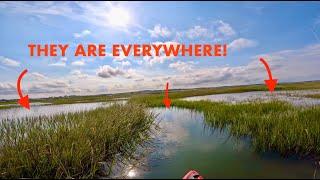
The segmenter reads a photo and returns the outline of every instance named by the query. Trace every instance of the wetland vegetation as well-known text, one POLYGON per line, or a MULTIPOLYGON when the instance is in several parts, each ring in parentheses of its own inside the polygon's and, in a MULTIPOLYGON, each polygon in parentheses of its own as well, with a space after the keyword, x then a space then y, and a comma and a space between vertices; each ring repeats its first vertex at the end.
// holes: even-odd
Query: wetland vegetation
POLYGON ((110 166, 118 160, 122 161, 131 157, 138 146, 143 145, 150 137, 150 127, 153 125, 154 115, 146 111, 142 105, 133 104, 119 105, 116 104, 109 107, 96 109, 91 111, 58 115, 50 117, 37 117, 14 120, 7 119, 0 122, 0 177, 4 178, 91 178, 96 177, 99 170, 99 162, 108 162, 110 166))
MULTIPOLYGON (((114 95, 102 95, 83 97, 73 97, 37 99, 33 102, 57 104, 69 104, 82 102, 100 102, 113 101, 124 98, 129 98, 126 104, 115 104, 109 107, 102 107, 93 110, 48 116, 32 117, 27 117, 19 119, 7 119, 0 121, 0 178, 94 178, 98 175, 101 162, 106 162, 110 170, 116 161, 123 161, 131 158, 136 150, 150 140, 150 132, 156 116, 147 109, 151 107, 163 107, 164 91, 145 91, 147 92, 126 93, 114 95)), ((223 102, 199 101, 185 101, 180 98, 213 94, 231 93, 266 90, 264 85, 241 86, 212 88, 204 88, 181 90, 170 90, 169 96, 172 101, 171 107, 184 108, 203 113, 205 123, 212 127, 227 131, 235 138, 249 137, 252 146, 256 152, 272 151, 281 153, 282 155, 297 154, 301 156, 312 156, 319 159, 320 151, 320 106, 316 105, 308 107, 297 107, 287 102, 275 100, 267 102, 258 101, 232 104, 223 102)), ((320 82, 309 82, 281 84, 276 89, 286 90, 320 89, 320 82)), ((3 101, 2 105, 10 104, 10 101, 3 101)))

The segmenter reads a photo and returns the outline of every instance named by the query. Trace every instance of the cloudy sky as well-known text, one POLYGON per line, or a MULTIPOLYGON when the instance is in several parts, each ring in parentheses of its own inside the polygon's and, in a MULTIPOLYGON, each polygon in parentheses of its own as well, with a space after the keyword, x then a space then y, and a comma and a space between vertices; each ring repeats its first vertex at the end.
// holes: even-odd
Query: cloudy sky
POLYGON ((164 89, 165 83, 169 82, 171 88, 186 88, 263 83, 267 76, 263 64, 259 62, 259 57, 264 57, 270 64, 274 77, 283 82, 314 80, 320 80, 320 3, 290 2, 286 3, 270 2, 266 3, 256 2, 119 2, 0 2, 0 48, 0 99, 7 98, 18 98, 16 91, 16 80, 22 69, 28 69, 28 73, 23 80, 22 86, 24 94, 28 93, 31 98, 66 95, 80 95, 123 92, 143 90, 164 89), (74 57, 72 52, 78 43, 101 43, 107 45, 107 52, 111 52, 111 45, 117 43, 215 43, 228 44, 228 57, 150 57, 138 58, 121 56, 116 58, 111 56, 83 58, 74 57), (66 57, 29 57, 28 43, 61 43, 70 45, 66 57))

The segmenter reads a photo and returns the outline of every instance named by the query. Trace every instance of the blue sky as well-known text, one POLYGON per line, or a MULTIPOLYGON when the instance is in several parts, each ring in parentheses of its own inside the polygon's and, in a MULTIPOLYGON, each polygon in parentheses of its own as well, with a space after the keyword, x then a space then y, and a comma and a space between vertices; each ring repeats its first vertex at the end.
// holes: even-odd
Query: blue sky
POLYGON ((15 82, 19 74, 23 69, 28 68, 29 72, 23 82, 24 91, 35 97, 40 97, 78 94, 79 95, 133 91, 149 89, 163 89, 167 80, 173 88, 187 88, 262 83, 267 76, 263 66, 259 61, 259 57, 264 57, 269 62, 274 75, 281 82, 312 80, 320 80, 320 74, 318 70, 320 53, 320 4, 315 2, 164 2, 6 2, 0 2, 0 19, 1 25, 0 40, 0 98, 17 98, 15 87, 15 82), (102 58, 77 58, 72 55, 72 48, 79 43, 101 43, 106 44, 108 53, 113 43, 215 43, 228 44, 228 57, 192 58, 177 57, 173 58, 162 57, 138 58, 116 58, 109 56, 102 58), (70 44, 67 57, 29 57, 27 45, 31 43, 55 43, 70 44))

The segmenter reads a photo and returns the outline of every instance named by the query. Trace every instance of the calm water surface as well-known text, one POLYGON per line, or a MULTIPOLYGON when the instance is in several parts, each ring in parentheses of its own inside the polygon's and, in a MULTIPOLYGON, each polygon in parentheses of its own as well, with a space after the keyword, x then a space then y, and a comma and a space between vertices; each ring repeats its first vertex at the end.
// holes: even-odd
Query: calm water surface
MULTIPOLYGON (((42 106, 37 105, 31 106, 31 110, 27 110, 21 107, 6 109, 4 109, 0 110, 0 120, 5 119, 16 119, 26 117, 47 116, 52 116, 58 114, 69 113, 93 110, 99 107, 106 107, 111 105, 113 103, 104 103, 101 102, 97 103, 82 103, 72 104, 52 105, 40 105, 42 106)), ((120 101, 117 103, 123 103, 126 101, 120 101)))

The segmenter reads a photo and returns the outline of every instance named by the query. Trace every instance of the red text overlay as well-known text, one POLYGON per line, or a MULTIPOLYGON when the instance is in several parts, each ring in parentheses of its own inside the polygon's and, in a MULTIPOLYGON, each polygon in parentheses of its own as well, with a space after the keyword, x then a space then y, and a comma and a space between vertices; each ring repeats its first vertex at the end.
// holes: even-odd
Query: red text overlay
MULTIPOLYGON (((75 49, 73 53, 75 57, 102 57, 110 55, 110 54, 115 57, 120 56, 132 56, 136 57, 147 56, 168 56, 172 57, 179 56, 194 56, 198 57, 205 56, 203 57, 218 56, 227 56, 227 44, 178 44, 158 43, 156 44, 113 44, 111 52, 107 53, 105 44, 78 44, 75 49)), ((40 57, 41 56, 66 56, 70 44, 28 44, 29 51, 29 55, 33 57, 34 56, 40 57)))

